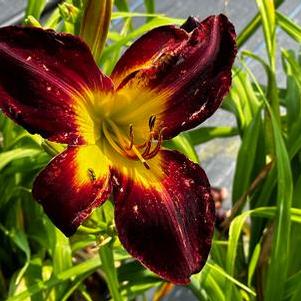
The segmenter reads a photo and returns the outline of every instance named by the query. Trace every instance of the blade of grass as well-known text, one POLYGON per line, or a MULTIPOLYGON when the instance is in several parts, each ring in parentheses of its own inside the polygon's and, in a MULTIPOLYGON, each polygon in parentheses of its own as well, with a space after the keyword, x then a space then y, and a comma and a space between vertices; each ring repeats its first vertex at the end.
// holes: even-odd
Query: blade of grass
POLYGON ((261 110, 259 110, 257 114, 254 118, 250 125, 247 127, 243 136, 241 147, 240 147, 237 159, 233 185, 232 202, 234 205, 236 201, 240 199, 240 198, 250 185, 251 181, 251 176, 253 169, 257 146, 257 141, 259 136, 259 132, 261 123, 261 110), (248 160, 245 159, 248 158, 248 160))
POLYGON ((276 14, 276 19, 277 25, 279 25, 281 29, 285 32, 292 38, 296 41, 296 42, 301 43, 301 26, 300 26, 288 17, 281 13, 282 12, 277 11, 276 14))
POLYGON ((232 137, 238 135, 238 129, 234 127, 201 127, 199 128, 185 133, 185 134, 189 139, 193 145, 198 145, 206 142, 216 138, 221 138, 232 137))
POLYGON ((291 297, 290 301, 298 301, 300 300, 301 292, 301 288, 300 284, 301 278, 301 271, 300 271, 294 275, 287 280, 285 288, 286 288, 285 293, 285 297, 291 297))
POLYGON ((30 15, 34 17, 34 18, 38 20, 39 19, 44 8, 46 3, 46 0, 28 0, 27 2, 27 6, 25 14, 25 16, 24 20, 26 20, 30 15))
POLYGON ((151 13, 145 13, 133 12, 123 11, 119 12, 119 11, 117 12, 112 12, 112 15, 111 20, 119 19, 127 17, 134 18, 155 17, 167 17, 167 16, 163 14, 151 13))
POLYGON ((271 108, 263 92, 257 82, 256 79, 247 66, 244 63, 244 66, 252 78, 256 86, 264 101, 271 118, 271 121, 275 144, 276 165, 277 169, 277 213, 275 219, 275 230, 273 237, 272 251, 267 274, 267 279, 265 295, 265 301, 274 301, 281 300, 283 294, 285 281, 287 277, 287 273, 289 260, 289 242, 291 226, 290 210, 292 203, 293 183, 289 155, 277 121, 271 108), (275 287, 275 282, 278 285, 275 287))
POLYGON ((40 281, 26 290, 18 294, 7 299, 7 301, 21 301, 35 294, 44 290, 48 290, 58 285, 63 282, 82 275, 87 274, 85 273, 91 274, 101 266, 100 260, 97 256, 96 258, 89 259, 69 269, 57 274, 55 278, 51 278, 50 280, 46 281, 40 281))
POLYGON ((248 286, 251 286, 252 284, 252 279, 260 256, 261 250, 261 245, 262 244, 258 243, 255 248, 251 257, 248 267, 248 286))
POLYGON ((60 12, 59 8, 56 8, 52 13, 45 23, 44 22, 44 27, 47 28, 56 29, 62 18, 60 12))
POLYGON ((120 292, 119 288, 119 284, 116 271, 113 253, 112 246, 113 248, 112 244, 108 244, 101 246, 99 250, 99 254, 103 265, 102 268, 105 274, 105 278, 109 288, 111 295, 112 299, 115 301, 122 301, 123 299, 120 292))
MULTIPOLYGON (((53 248, 53 259, 52 263, 53 267, 53 276, 56 277, 56 275, 72 267, 72 257, 71 250, 69 242, 69 239, 64 236, 58 229, 55 229, 55 233, 54 234, 55 236, 53 248)), ((57 299, 60 299, 67 288, 68 283, 63 282, 63 283, 56 288, 56 295, 57 299)))
POLYGON ((36 155, 40 153, 42 151, 38 149, 36 149, 19 148, 17 149, 11 150, 6 152, 0 153, 0 171, 7 165, 13 161, 18 159, 22 159, 27 157, 31 157, 36 155))
MULTIPOLYGON (((230 226, 229 233, 229 241, 227 255, 226 266, 226 270, 228 274, 232 277, 234 276, 236 259, 237 249, 239 243, 239 239, 244 225, 248 217, 252 216, 257 217, 273 219, 277 216, 277 211, 278 211, 277 207, 260 207, 255 209, 243 212, 233 220, 230 226)), ((290 220, 294 222, 301 223, 301 209, 295 208, 291 208, 290 211, 291 215, 290 216, 290 220)), ((226 294, 227 296, 227 300, 231 300, 231 286, 227 286, 226 294)))
POLYGON ((127 0, 115 0, 114 3, 114 4, 120 12, 121 11, 129 11, 129 7, 128 2, 127 0))
MULTIPOLYGON (((144 0, 144 2, 147 13, 151 14, 155 13, 155 1, 153 0, 144 0)), ((147 21, 149 21, 154 17, 149 16, 148 18, 147 16, 147 21)))
POLYGON ((194 147, 190 140, 189 136, 188 136, 185 134, 179 134, 179 135, 171 140, 165 142, 164 146, 165 145, 169 148, 178 150, 183 153, 191 160, 197 163, 199 162, 199 159, 194 147))
MULTIPOLYGON (((267 98, 271 105, 276 120, 280 125, 280 120, 279 103, 277 87, 276 76, 276 15, 275 11, 274 0, 256 0, 258 8, 260 12, 263 27, 263 31, 265 39, 266 48, 269 61, 268 70, 270 70, 268 80, 267 94, 267 98)), ((272 127, 270 119, 267 114, 266 121, 266 126, 268 134, 272 132, 271 127, 272 127)), ((270 151, 272 151, 274 147, 273 146, 274 141, 271 141, 270 151)))
MULTIPOLYGON (((293 126, 297 123, 301 116, 301 82, 298 83, 297 79, 296 78, 296 74, 292 69, 291 65, 283 56, 283 64, 284 68, 287 78, 287 83, 285 97, 285 103, 287 112, 286 117, 286 119, 288 135, 290 135, 292 130, 293 126)), ((293 61, 297 61, 294 58, 293 61)), ((301 69, 300 72, 301 74, 301 69)))
MULTIPOLYGON (((202 281, 202 288, 206 290, 208 296, 210 296, 211 300, 218 301, 226 301, 224 293, 222 289, 217 282, 214 277, 214 276, 210 275, 213 273, 208 272, 206 276, 204 281, 202 281)), ((207 266, 211 268, 212 269, 210 266, 210 265, 207 266)))
MULTIPOLYGON (((244 290, 250 294, 254 296, 256 296, 256 293, 251 289, 239 281, 237 280, 224 270, 219 266, 208 262, 207 263, 206 265, 213 270, 214 270, 223 276, 223 277, 231 282, 240 288, 244 290)), ((234 300, 232 299, 228 299, 226 295, 226 299, 224 300, 234 300)))
MULTIPOLYGON (((237 43, 239 48, 243 46, 256 31, 260 26, 261 24, 261 19, 260 14, 256 14, 252 20, 248 23, 240 33, 237 38, 237 43)), ((275 0, 275 7, 277 8, 286 0, 275 0)))
POLYGON ((256 0, 257 4, 260 14, 263 27, 263 29, 265 40, 268 56, 270 64, 272 70, 275 71, 275 62, 276 40, 276 16, 275 12, 274 1, 272 0, 256 0))

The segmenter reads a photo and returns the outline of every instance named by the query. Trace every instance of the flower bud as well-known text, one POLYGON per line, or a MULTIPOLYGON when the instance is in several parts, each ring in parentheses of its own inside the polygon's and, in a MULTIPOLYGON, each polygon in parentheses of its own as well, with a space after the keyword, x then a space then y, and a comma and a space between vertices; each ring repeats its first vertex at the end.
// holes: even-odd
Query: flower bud
POLYGON ((113 1, 111 0, 105 0, 101 1, 97 0, 87 0, 85 5, 84 14, 82 19, 80 31, 80 35, 89 46, 96 62, 99 63, 100 58, 105 44, 110 23, 113 1))

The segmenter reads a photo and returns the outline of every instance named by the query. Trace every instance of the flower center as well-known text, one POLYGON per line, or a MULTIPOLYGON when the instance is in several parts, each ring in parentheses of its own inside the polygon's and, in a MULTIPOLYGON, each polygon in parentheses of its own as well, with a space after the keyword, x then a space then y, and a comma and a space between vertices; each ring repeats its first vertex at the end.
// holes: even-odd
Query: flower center
POLYGON ((155 134, 154 129, 156 118, 154 115, 149 118, 149 133, 148 137, 144 142, 139 144, 135 144, 134 130, 132 124, 129 125, 128 130, 128 136, 124 135, 120 127, 110 119, 106 119, 103 121, 102 128, 103 133, 106 139, 109 143, 120 155, 129 159, 136 160, 140 160, 143 165, 148 169, 150 168, 147 161, 155 156, 159 152, 163 139, 162 134, 165 128, 162 128, 159 132, 157 139, 155 139, 155 134))

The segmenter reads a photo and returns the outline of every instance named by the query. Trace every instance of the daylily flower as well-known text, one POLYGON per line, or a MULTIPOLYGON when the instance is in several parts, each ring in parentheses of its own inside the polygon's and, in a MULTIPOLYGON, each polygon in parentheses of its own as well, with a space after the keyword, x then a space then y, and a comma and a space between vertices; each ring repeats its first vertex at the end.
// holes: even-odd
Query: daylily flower
POLYGON ((235 33, 233 26, 224 15, 209 17, 201 22, 194 18, 189 18, 182 27, 172 26, 163 26, 152 30, 140 38, 126 51, 117 64, 110 77, 105 76, 96 65, 88 47, 79 37, 38 28, 12 26, 0 29, 0 106, 5 114, 32 133, 37 133, 51 141, 67 144, 67 149, 52 160, 36 179, 33 186, 33 196, 41 203, 52 222, 68 236, 72 235, 94 208, 101 205, 111 194, 115 204, 115 221, 120 241, 129 252, 147 267, 164 278, 177 284, 187 284, 191 274, 199 271, 205 263, 210 248, 214 224, 214 206, 207 177, 203 170, 180 153, 162 148, 162 140, 174 137, 180 132, 195 127, 215 112, 231 85, 231 69, 236 53, 235 33))

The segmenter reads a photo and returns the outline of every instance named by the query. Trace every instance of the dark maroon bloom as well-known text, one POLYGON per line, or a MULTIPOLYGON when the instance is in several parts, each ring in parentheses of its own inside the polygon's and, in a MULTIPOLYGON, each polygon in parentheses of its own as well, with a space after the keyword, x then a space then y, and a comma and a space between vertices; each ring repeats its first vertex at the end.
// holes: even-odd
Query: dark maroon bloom
POLYGON ((236 53, 235 33, 233 26, 224 15, 209 17, 201 22, 195 18, 189 18, 182 27, 165 26, 154 29, 137 40, 125 53, 117 64, 110 78, 106 77, 97 67, 87 46, 77 37, 52 31, 26 27, 8 27, 0 29, 0 106, 5 114, 32 133, 37 133, 49 140, 68 144, 67 149, 51 161, 36 179, 33 188, 33 195, 39 201, 54 224, 68 236, 72 235, 80 224, 88 217, 93 209, 103 203, 112 192, 115 203, 115 221, 120 240, 128 251, 145 265, 165 279, 177 284, 187 284, 191 274, 198 272, 205 263, 210 249, 215 217, 214 206, 207 177, 201 168, 177 152, 163 149, 161 141, 174 137, 180 132, 194 127, 213 114, 230 88, 231 80, 231 69, 236 53))

